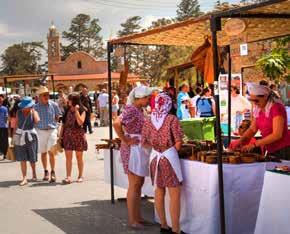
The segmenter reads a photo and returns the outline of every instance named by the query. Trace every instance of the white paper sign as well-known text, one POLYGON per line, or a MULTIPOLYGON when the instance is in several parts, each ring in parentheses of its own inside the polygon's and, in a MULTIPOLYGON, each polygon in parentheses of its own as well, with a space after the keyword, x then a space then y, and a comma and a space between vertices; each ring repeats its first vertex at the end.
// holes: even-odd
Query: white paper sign
POLYGON ((246 44, 241 44, 240 47, 240 55, 243 56, 247 56, 248 54, 248 45, 246 44))

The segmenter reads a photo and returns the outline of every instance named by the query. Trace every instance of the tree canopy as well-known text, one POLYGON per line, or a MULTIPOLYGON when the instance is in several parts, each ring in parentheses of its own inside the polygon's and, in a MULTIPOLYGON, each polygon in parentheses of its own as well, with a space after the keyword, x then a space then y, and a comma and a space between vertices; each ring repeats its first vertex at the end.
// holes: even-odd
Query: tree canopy
POLYGON ((8 47, 1 56, 2 65, 1 69, 3 74, 9 75, 26 74, 31 74, 41 72, 41 66, 39 63, 41 59, 42 53, 40 52, 44 49, 43 42, 21 42, 23 43, 13 45, 8 47))
POLYGON ((102 29, 99 23, 99 19, 91 19, 90 15, 83 14, 79 14, 71 20, 71 24, 69 30, 62 33, 64 39, 65 39, 70 43, 67 45, 61 45, 62 55, 63 59, 67 57, 72 53, 79 51, 84 51, 88 53, 97 58, 101 58, 104 56, 105 52, 103 45, 102 37, 99 35, 102 29))
POLYGON ((180 0, 182 1, 178 4, 177 14, 177 20, 180 21, 185 20, 189 18, 198 16, 202 14, 201 10, 200 9, 199 1, 197 0, 180 0))

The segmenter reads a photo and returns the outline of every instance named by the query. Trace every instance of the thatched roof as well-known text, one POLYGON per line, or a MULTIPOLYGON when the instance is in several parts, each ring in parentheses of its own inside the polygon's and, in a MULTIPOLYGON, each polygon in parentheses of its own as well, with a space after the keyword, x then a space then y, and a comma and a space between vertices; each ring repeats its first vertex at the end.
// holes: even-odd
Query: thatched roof
MULTIPOLYGON (((286 35, 290 35, 290 0, 270 0, 265 2, 243 6, 235 6, 230 9, 212 12, 197 18, 191 19, 142 32, 110 40, 109 44, 132 44, 155 45, 195 46, 199 46, 204 42, 204 38, 211 35, 210 26, 210 19, 214 17, 222 17, 222 26, 230 18, 239 18, 244 20, 246 24, 246 29, 242 34, 243 38, 245 38, 245 42, 252 42, 286 35)), ((222 30, 218 32, 218 45, 227 45, 231 43, 231 39, 225 32, 223 27, 222 30)))

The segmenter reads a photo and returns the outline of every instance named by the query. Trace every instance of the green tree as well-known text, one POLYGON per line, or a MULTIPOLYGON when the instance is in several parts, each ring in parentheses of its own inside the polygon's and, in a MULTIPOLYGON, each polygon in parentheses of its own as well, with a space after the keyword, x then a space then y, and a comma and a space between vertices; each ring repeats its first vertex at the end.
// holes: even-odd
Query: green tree
POLYGON ((177 20, 180 21, 185 20, 192 17, 200 16, 202 13, 200 9, 199 1, 197 0, 180 0, 182 1, 178 4, 177 15, 177 20))
POLYGON ((41 67, 40 63, 42 53, 41 53, 44 47, 42 42, 25 42, 27 43, 22 42, 22 43, 13 45, 8 47, 1 56, 2 65, 1 69, 3 74, 9 75, 24 74, 31 74, 41 72, 41 67))
POLYGON ((139 16, 134 16, 129 18, 123 23, 121 23, 121 25, 122 29, 118 31, 118 35, 119 37, 135 33, 139 31, 141 29, 140 22, 142 18, 139 16))
MULTIPOLYGON (((129 67, 129 71, 138 74, 140 69, 138 68, 140 61, 140 55, 142 51, 142 49, 140 45, 139 47, 130 45, 125 47, 127 61, 128 59, 129 67)), ((118 37, 124 36, 135 33, 140 31, 141 27, 140 25, 141 17, 139 16, 134 16, 129 18, 123 23, 121 23, 121 28, 118 32, 118 37)), ((117 61, 113 61, 114 65, 117 61)))
POLYGON ((67 57, 72 53, 79 51, 84 51, 90 54, 94 57, 98 58, 102 58, 105 54, 105 50, 103 47, 103 40, 100 34, 102 29, 99 24, 99 20, 94 18, 93 20, 89 15, 83 14, 79 14, 72 19, 70 27, 68 31, 64 31, 62 34, 65 39, 69 41, 69 45, 61 45, 61 49, 63 60, 67 57))

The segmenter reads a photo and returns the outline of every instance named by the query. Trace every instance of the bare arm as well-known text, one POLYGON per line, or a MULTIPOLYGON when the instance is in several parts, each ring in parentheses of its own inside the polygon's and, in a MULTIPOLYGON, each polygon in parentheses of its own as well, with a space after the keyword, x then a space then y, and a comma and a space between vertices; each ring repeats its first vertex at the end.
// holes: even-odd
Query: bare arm
POLYGON ((179 151, 182 145, 182 141, 177 141, 174 146, 175 147, 177 151, 179 151))
POLYGON ((75 108, 75 112, 76 120, 79 126, 80 124, 80 126, 83 125, 84 121, 85 121, 86 113, 84 110, 82 114, 80 114, 78 104, 75 108))
POLYGON ((113 125, 114 129, 117 135, 121 140, 123 142, 128 145, 132 145, 140 143, 139 142, 138 140, 134 138, 130 138, 126 137, 123 130, 121 121, 119 117, 118 117, 114 120, 113 125))
POLYGON ((34 123, 37 124, 40 120, 40 119, 39 115, 37 111, 33 109, 32 111, 34 123))
POLYGON ((254 137, 257 132, 256 121, 257 120, 253 119, 250 127, 244 134, 241 138, 240 141, 243 142, 249 141, 252 137, 254 137))

